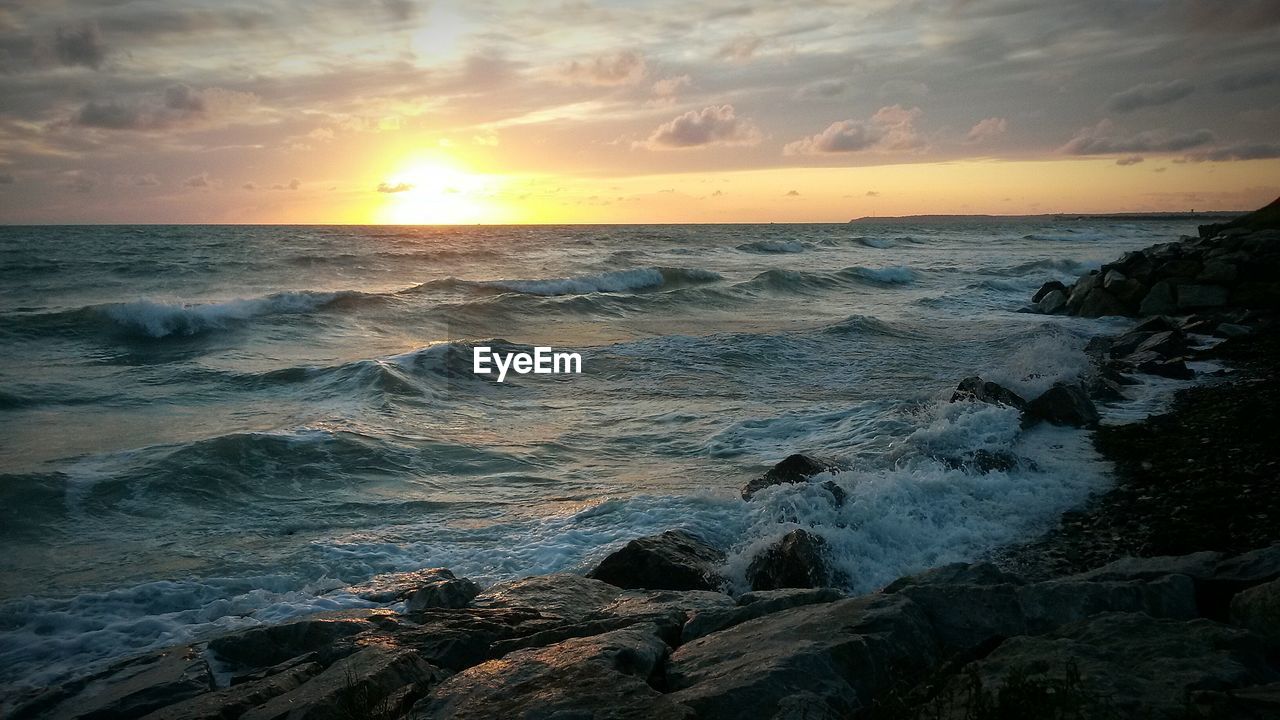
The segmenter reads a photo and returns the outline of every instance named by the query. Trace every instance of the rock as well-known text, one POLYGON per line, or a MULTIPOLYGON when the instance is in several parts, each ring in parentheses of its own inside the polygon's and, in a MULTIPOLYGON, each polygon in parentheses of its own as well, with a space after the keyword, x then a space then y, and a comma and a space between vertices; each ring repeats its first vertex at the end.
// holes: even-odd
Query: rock
POLYGON ((336 720, 347 718, 400 717, 432 686, 442 681, 446 674, 421 659, 414 650, 370 645, 336 662, 319 675, 290 692, 277 696, 240 716, 240 720, 336 720))
POLYGON ((1121 315, 1129 315, 1133 313, 1127 305, 1111 292, 1100 287, 1096 287, 1091 290, 1077 309, 1077 314, 1082 317, 1094 318, 1099 317, 1121 315))
POLYGON ((143 720, 221 720, 239 717, 249 710, 297 688, 324 670, 318 662, 304 662, 249 682, 240 683, 224 689, 204 693, 185 701, 170 705, 144 716, 143 720))
POLYGON ((793 608, 750 620, 682 645, 667 663, 666 679, 669 699, 692 707, 702 720, 789 717, 810 717, 806 715, 779 715, 799 709, 823 713, 817 717, 843 717, 867 706, 892 687, 914 678, 936 665, 939 656, 930 625, 918 607, 905 597, 873 595, 793 608))
POLYGON ((831 494, 833 505, 838 508, 843 507, 847 499, 847 492, 837 483, 833 480, 828 480, 821 483, 819 486, 831 494))
POLYGON ((1280 308, 1280 283, 1274 282, 1258 282, 1253 281, 1240 283, 1232 294, 1232 301, 1236 304, 1244 307, 1262 309, 1273 309, 1280 308))
POLYGON ((551 646, 514 652, 503 658, 475 666, 444 681, 414 707, 413 717, 423 720, 513 718, 589 718, 596 720, 655 718, 659 720, 693 718, 693 712, 671 696, 662 694, 648 683, 658 673, 669 650, 653 625, 642 624, 590 637, 571 639, 551 646))
POLYGON ((421 578, 419 585, 406 595, 406 611, 415 612, 430 608, 461 608, 469 604, 480 592, 479 586, 471 580, 456 578, 452 572, 444 568, 436 568, 425 572, 430 574, 421 578))
POLYGON ((1177 287, 1177 302, 1179 309, 1194 309, 1220 307, 1227 304, 1229 296, 1228 290, 1224 287, 1217 285, 1186 284, 1177 287))
POLYGON ((1039 290, 1032 296, 1031 300, 1033 304, 1039 303, 1040 301, 1053 292, 1061 292, 1065 295, 1068 291, 1067 286, 1061 282, 1056 280, 1052 280, 1043 284, 1039 290))
POLYGON ((568 622, 581 622, 615 600, 623 591, 617 586, 593 579, 569 573, 555 573, 550 575, 534 576, 497 584, 484 591, 473 600, 473 606, 481 608, 528 608, 568 622))
POLYGON ((1280 227, 1280 198, 1264 207, 1225 223, 1208 224, 1199 226, 1198 230, 1200 237, 1212 237, 1228 231, 1242 231, 1246 232, 1273 229, 1280 227))
POLYGON ((683 644, 717 631, 769 614, 804 605, 832 602, 846 598, 846 594, 834 588, 785 589, 747 592, 738 598, 738 606, 730 608, 710 608, 698 611, 687 621, 682 630, 680 642, 683 644))
POLYGON ((1214 329, 1213 334, 1218 337, 1227 338, 1241 337, 1252 333, 1252 328, 1245 325, 1230 323, 1219 323, 1214 329))
POLYGON ((215 688, 213 675, 198 646, 180 646, 114 663, 102 671, 60 687, 48 690, 32 699, 17 706, 9 716, 10 720, 25 720, 29 718, 54 718, 69 720, 108 718, 137 718, 169 705, 184 701, 215 688))
POLYGON ((1165 356, 1177 356, 1186 352, 1187 348, 1185 338, 1180 331, 1174 330, 1154 333, 1145 339, 1135 348, 1134 353, 1151 352, 1165 356))
POLYGON ((1021 410, 1025 409, 1027 402, 1016 393, 996 383, 984 380, 977 376, 971 376, 961 380, 949 402, 972 401, 1008 406, 1021 410))
POLYGON ((277 625, 268 625, 257 627, 216 638, 209 642, 207 649, 232 671, 273 666, 299 656, 314 652, 320 655, 320 661, 326 664, 354 650, 351 638, 361 633, 376 630, 378 626, 372 621, 373 611, 362 610, 311 616, 300 620, 277 625))
MULTIPOLYGON (((1185 712, 1187 694, 1196 690, 1237 688, 1276 680, 1278 672, 1267 664, 1259 639, 1245 632, 1201 619, 1186 621, 1158 619, 1142 614, 1115 613, 1098 616, 1044 636, 1018 636, 1005 641, 986 657, 969 665, 954 676, 943 691, 962 697, 977 684, 994 698, 1000 698, 1002 689, 1014 678, 1065 683, 1070 672, 1080 684, 1072 690, 1076 701, 1089 705, 1075 708, 1078 717, 1173 717, 1185 712)), ((1008 717, 1008 710, 992 716, 1008 717)))
POLYGON ((1179 325, 1165 316, 1157 315, 1145 319, 1133 326, 1126 334, 1141 333, 1155 333, 1180 329, 1179 325))
POLYGON ((1197 283, 1213 285, 1229 285, 1235 282, 1238 276, 1238 271, 1235 265, 1226 262, 1216 261, 1206 262, 1200 274, 1194 279, 1197 283))
POLYGON ((1168 358, 1157 353, 1147 352, 1143 353, 1135 353, 1125 358, 1125 362, 1130 369, 1137 372, 1175 379, 1191 379, 1196 374, 1179 358, 1168 358))
POLYGON ((1233 623, 1256 633, 1265 639, 1274 647, 1280 647, 1280 580, 1274 580, 1269 582, 1246 589, 1235 596, 1230 603, 1230 615, 1233 623))
POLYGON ((1139 315, 1143 316, 1156 315, 1168 315, 1176 313, 1179 309, 1172 284, 1164 279, 1152 285, 1140 303, 1139 308, 1139 315))
POLYGON ((1080 427, 1094 427, 1099 423, 1100 415, 1084 389, 1077 385, 1070 385, 1059 382, 1038 397, 1028 403, 1026 410, 1027 416, 1033 419, 1047 421, 1053 424, 1080 427))
POLYGON ((1225 559, 1218 563, 1213 574, 1214 581, 1236 585, 1240 590, 1280 578, 1280 543, 1225 559))
POLYGON ((433 665, 453 671, 459 671, 489 659, 502 651, 504 644, 516 639, 546 637, 540 634, 581 622, 583 618, 575 617, 570 619, 542 614, 530 608, 504 608, 429 609, 410 615, 385 618, 379 631, 360 637, 369 642, 389 643, 412 648, 433 665))
POLYGON ((759 478, 753 480, 744 487, 742 491, 743 500, 750 500, 756 493, 765 488, 781 484, 792 484, 805 482, 811 477, 820 473, 836 469, 833 464, 802 454, 793 454, 781 461, 759 478))
POLYGON ((637 588, 673 590, 714 590, 724 583, 714 568, 724 561, 724 553, 695 536, 682 530, 672 530, 658 535, 633 540, 608 556, 586 576, 622 588, 633 589, 637 588))
POLYGON ((706 610, 736 608, 738 603, 729 595, 719 592, 695 590, 679 591, 662 590, 658 591, 633 591, 624 592, 611 603, 603 607, 593 618, 616 618, 637 617, 641 618, 665 614, 675 611, 685 616, 686 621, 690 616, 706 610))
POLYGON ((1146 285, 1137 279, 1129 278, 1104 288, 1110 293, 1126 308, 1126 314, 1133 314, 1133 308, 1136 308, 1146 294, 1148 289, 1146 285))
POLYGON ((1188 555, 1178 556, 1136 557, 1123 557, 1099 568, 1075 575, 1069 576, 1068 580, 1109 581, 1152 580, 1173 574, 1184 575, 1196 580, 1207 579, 1213 575, 1222 557, 1221 553, 1210 551, 1203 551, 1188 555))
POLYGON ((1038 301, 1033 305, 1036 311, 1043 314, 1056 314, 1063 311, 1067 305, 1068 295, 1062 290, 1053 290, 1038 301))
POLYGON ((1100 287, 1102 276, 1096 269, 1080 277, 1072 287, 1068 297, 1067 310, 1072 313, 1077 313, 1090 293, 1096 288, 1100 287))
POLYGON ((753 558, 746 571, 747 580, 753 590, 771 590, 783 588, 808 588, 832 586, 839 583, 838 573, 834 571, 827 558, 827 544, 823 538, 802 529, 796 529, 787 534, 753 558))
POLYGON ((908 587, 928 585, 1018 585, 1025 584, 1024 580, 1017 575, 1006 571, 991 563, 950 563, 913 575, 901 577, 886 586, 881 592, 888 594, 896 593, 908 587))

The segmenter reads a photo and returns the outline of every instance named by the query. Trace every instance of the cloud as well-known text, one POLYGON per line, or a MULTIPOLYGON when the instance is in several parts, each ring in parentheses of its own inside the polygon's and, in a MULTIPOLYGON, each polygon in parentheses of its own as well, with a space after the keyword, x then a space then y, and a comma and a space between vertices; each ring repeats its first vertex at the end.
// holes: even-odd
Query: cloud
POLYGON ((1144 158, 1139 155, 1131 155, 1116 159, 1116 165, 1123 166, 1129 166, 1138 164, 1144 162, 1144 158))
POLYGON ((252 94, 216 88, 197 91, 186 85, 178 84, 169 87, 157 94, 146 95, 129 101, 124 100, 92 101, 82 106, 73 118, 73 123, 83 127, 112 130, 149 131, 218 120, 239 115, 258 100, 252 94))
POLYGON ((737 37, 722 46, 716 54, 716 58, 737 62, 749 61, 763 44, 763 40, 758 36, 750 34, 737 37))
POLYGON ((674 76, 660 79, 654 82, 652 88, 653 94, 660 97, 673 97, 685 88, 691 85, 691 77, 687 75, 674 76))
POLYGON ((256 183, 249 181, 251 182, 246 182, 241 185, 242 189, 249 191, 256 191, 257 187, 256 183))
POLYGON ((801 88, 796 94, 800 98, 832 98, 843 94, 849 90, 850 86, 848 81, 840 79, 827 79, 814 82, 801 88))
POLYGON ((991 117, 982 120, 977 123, 971 128, 966 137, 966 142, 973 143, 982 143, 1004 134, 1007 130, 1007 119, 1000 117, 991 117))
POLYGON ((132 184, 137 187, 153 187, 161 185, 160 181, 156 175, 151 173, 135 176, 132 179, 132 184))
POLYGON ((1254 89, 1280 83, 1280 72, 1268 69, 1251 72, 1233 74, 1221 77, 1216 84, 1217 89, 1223 92, 1236 92, 1254 89))
POLYGON ((560 75, 571 83, 602 86, 615 86, 631 84, 643 79, 647 74, 647 65, 643 56, 633 51, 625 51, 614 54, 598 56, 586 61, 574 60, 562 68, 560 75))
POLYGON ((381 182, 376 189, 378 193, 392 194, 406 192, 412 190, 414 186, 410 183, 404 182, 400 182, 393 185, 386 182, 381 182))
POLYGON ((785 196, 792 197, 799 197, 800 195, 799 191, 792 189, 787 192, 785 196))
POLYGON ((1081 129, 1075 136, 1058 150, 1063 153, 1073 155, 1129 154, 1159 152, 1175 152, 1187 150, 1205 145, 1213 141, 1214 134, 1206 129, 1177 133, 1162 129, 1141 132, 1125 136, 1115 135, 1112 122, 1104 119, 1094 126, 1081 129))
POLYGON ((1248 160, 1271 159, 1280 158, 1280 144, 1268 143, 1242 143, 1214 148, 1186 155, 1186 160, 1194 162, 1202 162, 1209 161, 1214 162, 1248 160))
POLYGON ((95 173, 77 169, 78 170, 70 170, 62 173, 58 184, 62 187, 78 193, 88 193, 92 191, 98 186, 99 176, 95 173))
POLYGON ((879 197, 881 193, 878 191, 868 190, 865 194, 866 197, 879 197))
POLYGON ((1110 112, 1127 113, 1141 108, 1169 104, 1190 95, 1196 87, 1182 78, 1170 81, 1141 84, 1111 96, 1104 105, 1110 112))
POLYGON ((881 107, 868 121, 848 120, 834 122, 820 133, 786 144, 783 152, 788 155, 804 155, 846 153, 869 151, 907 151, 921 149, 925 144, 914 125, 923 112, 917 107, 906 109, 899 105, 881 107))
POLYGON ((210 188, 213 182, 207 173, 199 173, 201 174, 190 176, 183 181, 183 186, 189 188, 210 188))
POLYGON ((271 186, 271 190, 283 191, 285 190, 294 191, 298 190, 301 184, 299 179, 293 178, 286 184, 277 183, 271 186))
POLYGON ((7 173, 0 173, 0 185, 9 185, 15 183, 15 178, 13 174, 7 173))
POLYGON ((737 117, 733 105, 725 104, 717 106, 709 106, 697 111, 691 110, 656 128, 646 141, 640 145, 653 149, 671 149, 703 147, 717 145, 755 145, 761 140, 761 133, 750 120, 737 117))
POLYGON ((100 68, 106 57, 107 49, 103 42, 99 28, 96 24, 89 23, 73 28, 62 27, 57 30, 54 41, 54 51, 59 61, 66 66, 82 66, 96 69, 100 68))

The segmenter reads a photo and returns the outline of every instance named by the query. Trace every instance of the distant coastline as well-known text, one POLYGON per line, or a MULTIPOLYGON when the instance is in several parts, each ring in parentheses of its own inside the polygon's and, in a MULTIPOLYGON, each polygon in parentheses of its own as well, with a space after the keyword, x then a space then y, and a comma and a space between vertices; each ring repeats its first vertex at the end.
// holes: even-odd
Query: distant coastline
POLYGON ((863 216, 849 220, 847 224, 897 222, 916 222, 1011 221, 1022 221, 1040 219, 1051 221, 1185 221, 1205 219, 1224 219, 1238 216, 1248 211, 1210 211, 1198 212, 1158 212, 1144 213, 1138 212, 1116 213, 1053 213, 1018 215, 972 214, 930 214, 887 216, 863 216))

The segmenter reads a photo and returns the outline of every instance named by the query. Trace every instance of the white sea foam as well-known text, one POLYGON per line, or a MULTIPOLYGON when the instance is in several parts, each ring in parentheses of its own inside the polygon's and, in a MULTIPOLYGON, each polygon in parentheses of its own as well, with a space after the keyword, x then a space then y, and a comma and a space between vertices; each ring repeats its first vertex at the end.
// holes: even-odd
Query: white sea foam
POLYGON ((206 304, 193 304, 162 302, 143 300, 107 306, 102 311, 119 326, 156 338, 174 335, 192 335, 211 330, 223 329, 256 317, 271 315, 308 313, 342 299, 364 296, 357 292, 324 292, 301 291, 280 293, 258 298, 245 298, 206 304))
POLYGON ((633 269, 610 271, 596 274, 546 279, 483 281, 481 285, 527 294, 546 296, 585 294, 601 292, 621 292, 657 288, 672 284, 689 284, 715 281, 722 277, 713 271, 697 269, 647 267, 633 269))

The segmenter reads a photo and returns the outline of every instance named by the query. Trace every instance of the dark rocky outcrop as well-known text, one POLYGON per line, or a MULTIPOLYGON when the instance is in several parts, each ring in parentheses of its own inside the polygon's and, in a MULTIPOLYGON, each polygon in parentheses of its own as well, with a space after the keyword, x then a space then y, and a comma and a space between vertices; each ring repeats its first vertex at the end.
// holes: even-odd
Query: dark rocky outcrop
POLYGON ((622 588, 633 589, 637 588, 671 590, 714 590, 724 584, 715 569, 725 559, 722 552, 691 533, 675 529, 656 536, 635 539, 608 556, 586 576, 622 588))
POLYGON ((1280 229, 1280 198, 1274 201, 1260 209, 1224 223, 1202 225, 1198 227, 1198 233, 1201 238, 1209 238, 1217 236, 1229 231, 1251 231, 1280 229))
POLYGON ((949 402, 974 401, 1007 406, 1022 410, 1026 408, 1027 402, 1015 392, 996 383, 984 380, 978 376, 971 376, 961 380, 949 402))
POLYGON ((1230 618, 1233 623, 1256 633, 1263 638, 1274 648, 1280 648, 1280 580, 1273 580, 1245 590, 1235 595, 1230 604, 1230 618))
POLYGON ((1065 425, 1079 427, 1092 427, 1098 424, 1100 415, 1085 389, 1079 385, 1059 382, 1053 384, 1050 388, 1027 404, 1026 417, 1035 420, 1046 421, 1056 425, 1065 425))
POLYGON ((742 490, 743 500, 749 500, 760 490, 777 485, 802 483, 807 482, 810 478, 823 472, 835 470, 836 466, 832 463, 802 454, 793 454, 778 463, 761 477, 751 481, 742 490))
POLYGON ((461 608, 469 604, 480 592, 480 586, 468 579, 455 577, 452 572, 444 568, 435 568, 424 572, 417 580, 417 586, 405 595, 406 607, 410 613, 432 608, 461 608))
POLYGON ((797 529, 788 533, 754 557, 746 570, 747 581, 753 590, 774 590, 784 588, 807 588, 826 587, 840 584, 840 578, 830 564, 826 541, 821 537, 803 529, 797 529))

